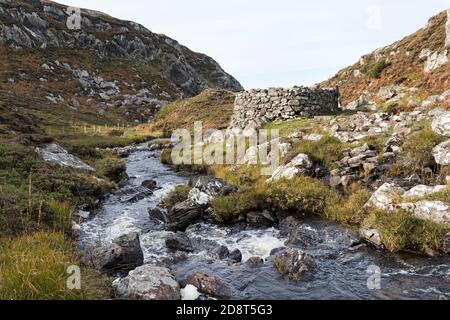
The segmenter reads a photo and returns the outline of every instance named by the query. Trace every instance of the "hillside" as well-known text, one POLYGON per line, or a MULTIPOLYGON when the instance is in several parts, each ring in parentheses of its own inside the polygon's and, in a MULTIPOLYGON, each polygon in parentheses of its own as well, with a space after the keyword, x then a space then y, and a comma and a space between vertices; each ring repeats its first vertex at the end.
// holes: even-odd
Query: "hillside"
POLYGON ((425 27, 397 42, 379 49, 372 53, 362 56, 358 62, 340 71, 332 78, 321 83, 321 87, 332 87, 339 86, 341 97, 341 105, 353 109, 382 104, 394 98, 391 102, 397 102, 404 105, 412 105, 422 102, 431 96, 440 95, 450 88, 450 67, 448 60, 450 41, 450 23, 448 22, 450 15, 450 11, 440 13, 430 19, 425 27), (349 104, 358 100, 357 103, 349 104))
POLYGON ((179 98, 193 96, 209 88, 217 88, 235 91, 241 90, 242 86, 210 57, 192 51, 164 35, 156 34, 133 22, 119 20, 99 12, 81 10, 81 30, 70 30, 66 24, 68 18, 67 7, 50 1, 31 1, 5 0, 0 2, 0 71, 1 75, 0 92, 3 109, 27 107, 19 113, 37 116, 37 122, 47 122, 53 115, 58 118, 63 117, 65 122, 98 119, 102 122, 111 123, 148 120, 162 106, 179 98), (28 100, 33 103, 23 103, 28 100))

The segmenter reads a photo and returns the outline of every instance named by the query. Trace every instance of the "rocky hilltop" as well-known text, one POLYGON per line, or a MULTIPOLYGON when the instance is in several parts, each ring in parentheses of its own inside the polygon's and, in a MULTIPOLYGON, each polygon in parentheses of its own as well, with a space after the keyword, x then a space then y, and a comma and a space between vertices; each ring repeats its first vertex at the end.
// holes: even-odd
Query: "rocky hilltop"
POLYGON ((380 48, 372 53, 362 56, 358 62, 340 71, 332 78, 320 84, 324 87, 330 87, 339 86, 341 97, 341 103, 344 108, 356 110, 367 109, 377 109, 377 107, 392 107, 396 105, 401 108, 413 109, 424 101, 426 105, 441 104, 447 100, 445 96, 440 97, 450 86, 450 67, 448 63, 450 48, 450 10, 440 13, 429 20, 425 27, 399 41, 385 47, 380 48))
POLYGON ((2 83, 2 92, 10 96, 16 94, 23 98, 32 97, 35 104, 58 105, 82 111, 87 109, 100 114, 115 113, 140 121, 148 119, 161 106, 181 97, 193 96, 209 88, 227 89, 233 91, 243 90, 238 81, 228 74, 210 57, 190 50, 167 36, 153 33, 137 23, 119 20, 99 12, 81 9, 80 30, 68 28, 67 23, 70 16, 67 7, 50 1, 38 1, 0 0, 0 39, 2 83))

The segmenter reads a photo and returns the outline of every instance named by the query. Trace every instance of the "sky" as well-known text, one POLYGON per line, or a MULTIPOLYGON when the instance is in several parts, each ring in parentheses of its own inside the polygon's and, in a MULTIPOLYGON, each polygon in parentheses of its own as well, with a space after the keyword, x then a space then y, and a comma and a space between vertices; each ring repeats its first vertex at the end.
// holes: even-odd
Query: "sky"
POLYGON ((330 78, 341 69, 356 62, 363 55, 371 52, 380 47, 393 43, 423 27, 431 16, 450 8, 450 0, 267 0, 229 0, 225 1, 209 0, 131 0, 123 1, 101 0, 56 0, 58 2, 77 7, 99 10, 117 18, 138 22, 153 32, 165 34, 194 51, 204 53, 212 57, 229 73, 239 80, 245 88, 287 87, 295 85, 310 85, 330 78))

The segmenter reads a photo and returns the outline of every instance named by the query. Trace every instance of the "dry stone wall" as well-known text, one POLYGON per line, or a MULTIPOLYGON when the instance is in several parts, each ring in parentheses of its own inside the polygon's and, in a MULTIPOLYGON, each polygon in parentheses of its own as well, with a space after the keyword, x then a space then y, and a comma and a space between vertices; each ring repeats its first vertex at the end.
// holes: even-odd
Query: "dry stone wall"
POLYGON ((338 89, 323 89, 307 87, 294 87, 292 88, 282 88, 256 89, 239 93, 236 98, 234 112, 231 123, 231 128, 239 128, 254 127, 258 128, 268 122, 279 120, 287 120, 302 117, 309 117, 328 114, 335 112, 339 109, 339 93, 338 89))

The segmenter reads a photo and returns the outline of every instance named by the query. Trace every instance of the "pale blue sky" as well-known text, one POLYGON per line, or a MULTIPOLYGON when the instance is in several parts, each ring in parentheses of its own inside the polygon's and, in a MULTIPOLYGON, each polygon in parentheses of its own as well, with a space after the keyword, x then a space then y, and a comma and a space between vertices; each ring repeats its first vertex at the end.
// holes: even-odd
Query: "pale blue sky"
POLYGON ((116 17, 140 23, 152 31, 158 33, 163 33, 195 51, 207 54, 220 63, 225 70, 237 78, 246 89, 275 86, 310 85, 333 76, 337 71, 357 61, 361 55, 368 53, 379 47, 390 44, 426 25, 428 18, 450 7, 450 0, 258 0, 229 0, 225 1, 203 0, 132 0, 122 1, 100 0, 58 0, 65 4, 102 11, 116 17))

